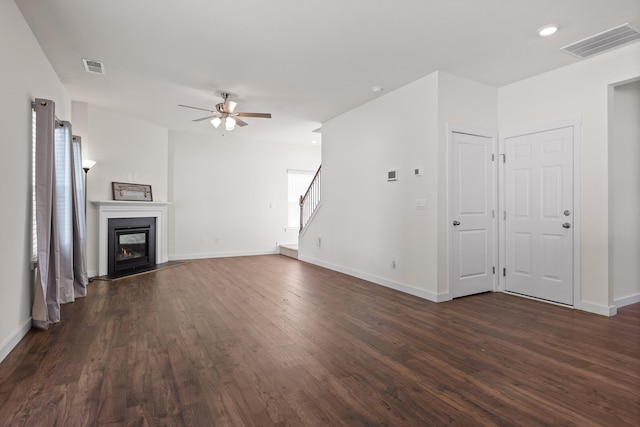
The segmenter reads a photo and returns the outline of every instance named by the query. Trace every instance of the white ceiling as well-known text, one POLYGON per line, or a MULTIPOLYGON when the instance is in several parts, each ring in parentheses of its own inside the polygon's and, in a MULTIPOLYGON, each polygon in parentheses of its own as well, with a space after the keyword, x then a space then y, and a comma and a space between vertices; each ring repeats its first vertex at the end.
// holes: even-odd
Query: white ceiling
POLYGON ((312 132, 324 121, 376 97, 370 87, 380 84, 387 92, 439 70, 498 87, 579 61, 558 48, 626 22, 640 28, 640 0, 226 0, 15 0, 72 99, 82 101, 137 117, 173 130, 219 133, 207 121, 194 123, 190 120, 207 115, 176 106, 184 104, 213 109, 221 89, 235 94, 239 111, 272 112, 273 119, 246 118, 249 126, 234 130, 232 135, 255 139, 307 143, 318 136, 312 132), (106 76, 90 74, 83 70, 82 57, 105 62, 106 76), (559 23, 561 30, 549 38, 538 37, 535 30, 548 23, 559 23))

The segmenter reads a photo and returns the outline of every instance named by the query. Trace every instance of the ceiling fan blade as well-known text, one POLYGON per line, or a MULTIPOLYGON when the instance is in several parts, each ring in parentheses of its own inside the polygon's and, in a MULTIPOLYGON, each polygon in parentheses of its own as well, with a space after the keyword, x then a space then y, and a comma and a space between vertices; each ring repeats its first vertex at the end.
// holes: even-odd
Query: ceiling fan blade
POLYGON ((219 116, 218 114, 214 114, 214 115, 204 117, 197 119, 191 121, 196 122, 207 120, 209 120, 219 116))
POLYGON ((238 115, 236 116, 245 117, 264 118, 271 118, 271 114, 269 113, 254 113, 240 112, 236 114, 238 115))
POLYGON ((205 111, 213 113, 216 112, 213 110, 196 107, 185 105, 179 104, 178 106, 186 108, 194 109, 199 110, 205 111))
POLYGON ((237 103, 232 101, 228 99, 226 99, 223 105, 224 111, 228 113, 232 113, 236 107, 237 105, 237 103))
POLYGON ((236 125, 243 127, 249 124, 240 119, 236 116, 235 116, 233 117, 236 123, 236 125))

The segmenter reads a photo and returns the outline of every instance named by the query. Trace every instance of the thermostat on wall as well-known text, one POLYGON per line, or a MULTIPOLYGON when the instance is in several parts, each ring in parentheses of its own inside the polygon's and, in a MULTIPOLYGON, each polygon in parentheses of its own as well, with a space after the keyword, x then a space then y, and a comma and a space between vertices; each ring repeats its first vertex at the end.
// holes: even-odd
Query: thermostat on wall
POLYGON ((422 176, 423 172, 422 173, 422 168, 418 167, 419 168, 414 168, 414 176, 422 176))
POLYGON ((398 171, 397 169, 395 170, 389 170, 387 174, 387 181, 396 181, 397 179, 398 171))

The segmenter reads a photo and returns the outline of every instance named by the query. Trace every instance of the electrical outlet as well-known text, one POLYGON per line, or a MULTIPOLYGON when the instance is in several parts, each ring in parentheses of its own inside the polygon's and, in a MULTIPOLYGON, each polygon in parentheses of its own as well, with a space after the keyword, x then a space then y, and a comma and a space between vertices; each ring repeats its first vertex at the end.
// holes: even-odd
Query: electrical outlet
POLYGON ((321 247, 321 237, 317 237, 316 239, 316 243, 317 247, 321 247))
POLYGON ((393 256, 391 260, 391 265, 392 269, 396 269, 397 265, 395 256, 394 258, 393 256))

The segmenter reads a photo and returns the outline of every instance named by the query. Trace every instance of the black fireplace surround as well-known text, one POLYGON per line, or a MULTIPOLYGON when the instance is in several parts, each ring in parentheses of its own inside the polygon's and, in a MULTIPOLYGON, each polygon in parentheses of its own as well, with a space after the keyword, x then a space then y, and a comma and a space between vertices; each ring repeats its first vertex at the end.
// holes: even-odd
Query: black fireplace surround
POLYGON ((108 223, 108 276, 113 277, 120 277, 141 272, 154 267, 156 263, 156 217, 143 217, 141 218, 109 218, 108 223))

